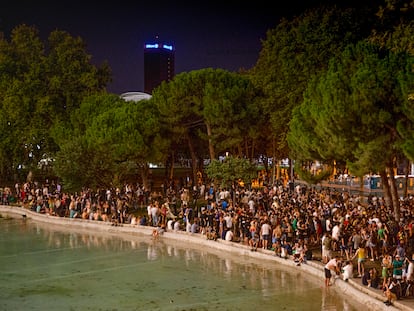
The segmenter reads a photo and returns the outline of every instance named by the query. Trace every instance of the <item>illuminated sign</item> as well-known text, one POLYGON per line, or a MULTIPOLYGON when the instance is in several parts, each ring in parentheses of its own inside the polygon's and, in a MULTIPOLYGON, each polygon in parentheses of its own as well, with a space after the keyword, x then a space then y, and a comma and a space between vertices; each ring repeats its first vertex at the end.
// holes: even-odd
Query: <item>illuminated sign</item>
POLYGON ((145 47, 148 48, 157 48, 160 46, 157 44, 146 44, 145 47))
POLYGON ((150 49, 157 49, 163 47, 161 48, 165 49, 172 51, 173 50, 173 46, 171 45, 164 44, 161 46, 160 44, 156 43, 154 44, 145 44, 145 48, 150 49))

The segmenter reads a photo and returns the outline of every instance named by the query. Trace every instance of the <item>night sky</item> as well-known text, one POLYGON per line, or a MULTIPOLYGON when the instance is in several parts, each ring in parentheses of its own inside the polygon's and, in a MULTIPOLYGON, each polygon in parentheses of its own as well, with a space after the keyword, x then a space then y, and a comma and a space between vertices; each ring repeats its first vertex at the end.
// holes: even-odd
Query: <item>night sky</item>
POLYGON ((108 91, 119 94, 130 91, 143 91, 143 55, 144 43, 151 42, 158 36, 160 41, 173 45, 175 49, 175 74, 210 67, 236 71, 241 68, 249 69, 256 63, 261 47, 261 40, 266 38, 266 31, 275 27, 282 17, 290 17, 301 14, 306 8, 318 6, 321 1, 269 1, 260 0, 254 1, 175 1, 130 1, 125 3, 121 1, 102 2, 86 1, 31 1, 0 3, 0 30, 9 38, 10 30, 23 23, 39 28, 41 38, 46 38, 52 31, 57 29, 66 31, 73 36, 80 36, 86 44, 87 51, 92 57, 93 63, 99 64, 106 59, 113 71, 113 81, 108 87, 108 91))

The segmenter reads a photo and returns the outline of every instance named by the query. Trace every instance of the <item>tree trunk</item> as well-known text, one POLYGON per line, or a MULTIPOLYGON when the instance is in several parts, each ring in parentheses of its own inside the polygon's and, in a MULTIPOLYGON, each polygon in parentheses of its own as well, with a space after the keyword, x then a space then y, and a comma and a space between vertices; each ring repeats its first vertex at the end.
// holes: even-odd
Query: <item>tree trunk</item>
POLYGON ((404 188, 403 197, 406 198, 408 197, 408 185, 409 177, 410 165, 410 161, 407 160, 406 162, 407 164, 405 168, 405 175, 404 188))
POLYGON ((277 164, 276 169, 276 181, 279 181, 281 176, 281 160, 276 160, 278 161, 275 161, 276 166, 277 164))
POLYGON ((364 185, 364 177, 362 176, 360 177, 359 178, 359 196, 362 197, 364 196, 364 190, 365 192, 364 185))
POLYGON ((389 179, 391 194, 393 206, 394 216, 396 222, 399 222, 400 218, 399 198, 398 191, 396 184, 393 168, 388 168, 389 175, 389 179))
POLYGON ((386 206, 388 207, 392 207, 392 203, 391 196, 390 188, 387 174, 385 170, 381 170, 379 174, 380 174, 382 183, 383 193, 384 198, 386 206))
POLYGON ((212 133, 211 128, 209 123, 206 123, 207 132, 209 148, 210 158, 211 161, 215 159, 215 152, 214 147, 212 141, 212 133))
POLYGON ((32 171, 33 170, 30 170, 27 176, 26 181, 29 182, 33 182, 34 178, 33 179, 34 175, 32 171))
POLYGON ((294 169, 293 164, 294 166, 293 159, 289 158, 288 160, 289 164, 289 180, 292 181, 294 180, 294 169))
POLYGON ((146 162, 145 164, 139 164, 140 169, 140 173, 143 184, 143 185, 145 189, 150 191, 151 189, 150 190, 149 175, 149 166, 146 162))
POLYGON ((197 158, 194 147, 191 140, 191 139, 187 132, 187 140, 191 158, 192 159, 191 163, 192 173, 192 185, 195 185, 197 178, 197 158))
POLYGON ((169 175, 169 180, 173 180, 174 174, 174 168, 175 158, 175 154, 174 150, 171 154, 171 161, 169 175))
POLYGON ((252 140, 251 145, 250 155, 249 159, 253 159, 254 158, 255 150, 255 140, 252 140))

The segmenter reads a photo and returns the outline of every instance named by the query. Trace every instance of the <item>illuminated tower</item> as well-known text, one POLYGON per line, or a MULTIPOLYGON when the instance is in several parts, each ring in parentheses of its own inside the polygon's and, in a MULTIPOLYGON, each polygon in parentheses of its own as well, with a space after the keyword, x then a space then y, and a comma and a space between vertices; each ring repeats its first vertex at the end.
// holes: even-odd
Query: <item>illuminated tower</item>
POLYGON ((174 68, 174 50, 172 45, 168 45, 163 43, 146 43, 144 50, 144 92, 148 94, 152 94, 153 89, 160 85, 164 81, 169 81, 173 78, 175 73, 174 68))

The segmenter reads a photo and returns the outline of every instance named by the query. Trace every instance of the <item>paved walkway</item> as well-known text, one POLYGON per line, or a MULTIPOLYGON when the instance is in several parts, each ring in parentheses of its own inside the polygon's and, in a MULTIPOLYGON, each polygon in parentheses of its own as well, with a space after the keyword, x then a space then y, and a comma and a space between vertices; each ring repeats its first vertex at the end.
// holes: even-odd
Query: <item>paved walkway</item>
MULTIPOLYGON (((324 277, 323 264, 320 260, 321 257, 318 249, 313 249, 314 260, 311 260, 301 266, 297 267, 293 260, 275 257, 273 252, 269 250, 258 249, 257 252, 251 252, 249 246, 238 243, 225 241, 220 239, 216 241, 208 240, 203 236, 199 234, 189 234, 183 231, 173 232, 165 232, 161 237, 183 242, 189 242, 226 252, 230 252, 244 256, 249 256, 259 259, 276 261, 282 264, 295 267, 299 271, 313 275, 321 279, 321 284, 324 285, 324 277)), ((131 234, 142 233, 151 235, 154 228, 149 226, 134 226, 127 224, 120 226, 111 226, 111 223, 107 222, 94 221, 53 216, 37 213, 20 207, 0 205, 0 212, 2 215, 19 216, 23 215, 36 221, 65 225, 87 229, 92 229, 96 232, 100 230, 113 234, 131 234)), ((361 279, 355 278, 345 282, 337 278, 332 288, 338 291, 350 299, 354 299, 365 305, 371 310, 414 310, 414 298, 409 298, 396 301, 393 306, 387 306, 384 304, 385 298, 381 290, 367 288, 361 284, 361 279)))

